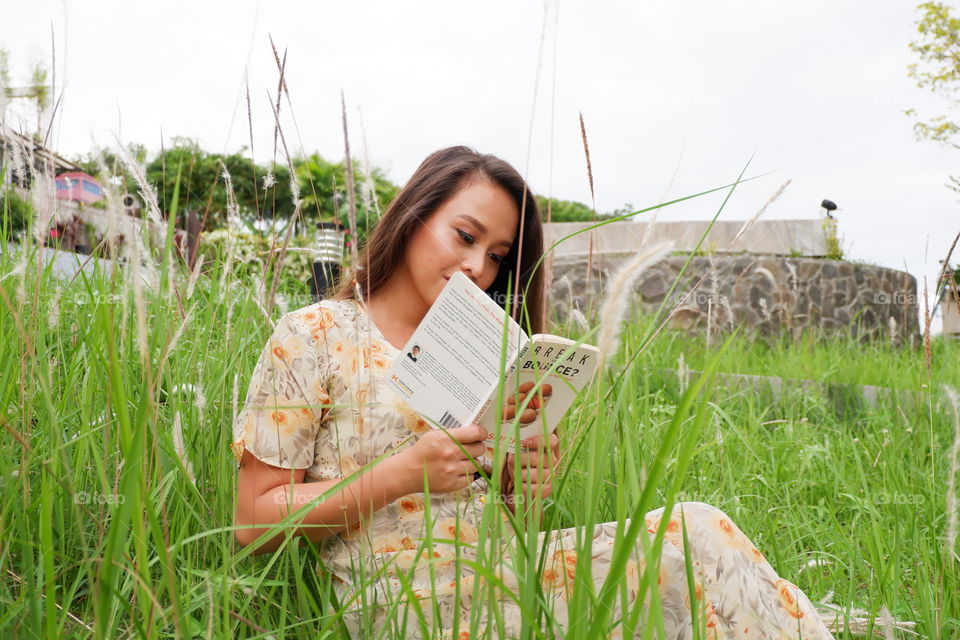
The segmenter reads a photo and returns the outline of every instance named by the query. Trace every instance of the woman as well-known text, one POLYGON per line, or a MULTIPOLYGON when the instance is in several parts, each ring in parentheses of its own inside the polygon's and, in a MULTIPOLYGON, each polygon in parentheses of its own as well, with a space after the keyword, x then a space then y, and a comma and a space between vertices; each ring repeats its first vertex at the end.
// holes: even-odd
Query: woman
MULTIPOLYGON (((428 156, 391 204, 364 249, 354 282, 343 282, 332 299, 286 314, 278 323, 255 368, 245 404, 234 427, 234 452, 240 464, 236 518, 238 543, 248 546, 287 514, 329 491, 330 495, 308 510, 294 532, 319 543, 325 569, 331 572, 349 630, 364 637, 388 624, 400 638, 468 628, 470 620, 494 637, 508 637, 521 631, 520 606, 503 590, 517 591, 515 545, 497 545, 498 516, 491 527, 491 512, 508 517, 514 503, 484 512, 488 480, 475 477, 476 459, 486 453, 484 430, 476 424, 444 431, 433 430, 385 386, 384 375, 451 275, 460 270, 507 309, 507 290, 518 292, 509 308, 522 301, 524 324, 537 333, 543 322, 543 281, 536 263, 544 249, 537 205, 520 175, 503 160, 455 146, 428 156), (476 591, 471 562, 489 568, 487 591, 476 591), (494 559, 487 552, 497 548, 503 553, 494 559)), ((683 503, 671 515, 661 558, 657 592, 667 637, 692 637, 691 606, 708 635, 748 638, 831 638, 807 598, 789 583, 779 578, 757 549, 721 511, 701 503, 683 503), (685 524, 696 584, 687 585, 681 525, 685 524)), ((541 581, 554 633, 562 633, 572 619, 567 607, 577 573, 576 529, 549 532, 541 581)), ((522 497, 525 507, 550 495, 560 447, 554 434, 548 441, 532 438, 518 460, 507 456, 500 495, 522 497)), ((590 561, 594 584, 603 584, 612 555, 616 522, 594 527, 590 561)), ((626 566, 622 596, 612 620, 636 600, 644 559, 637 554, 626 566)), ((283 532, 258 544, 257 552, 275 550, 285 538, 283 532)), ((663 513, 661 509, 646 515, 648 532, 656 531, 663 513)))

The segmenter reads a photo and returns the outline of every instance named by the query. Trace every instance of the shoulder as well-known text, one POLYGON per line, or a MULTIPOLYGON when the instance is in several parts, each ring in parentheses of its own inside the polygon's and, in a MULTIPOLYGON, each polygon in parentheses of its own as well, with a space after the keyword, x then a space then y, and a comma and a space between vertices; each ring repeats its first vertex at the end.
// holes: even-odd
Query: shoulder
POLYGON ((283 319, 294 327, 310 333, 317 330, 332 329, 345 326, 352 320, 351 315, 356 306, 352 300, 322 300, 322 301, 288 312, 283 319))

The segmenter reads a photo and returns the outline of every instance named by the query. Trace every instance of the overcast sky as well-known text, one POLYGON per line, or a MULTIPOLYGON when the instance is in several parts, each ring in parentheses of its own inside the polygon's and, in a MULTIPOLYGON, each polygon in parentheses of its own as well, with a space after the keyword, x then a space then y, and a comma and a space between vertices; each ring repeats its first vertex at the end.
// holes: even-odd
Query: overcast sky
MULTIPOLYGON (((53 137, 56 149, 67 156, 114 144, 114 136, 156 149, 173 136, 195 137, 207 150, 232 152, 250 144, 244 86, 250 84, 255 161, 273 158, 273 118, 269 96, 275 93, 277 74, 268 36, 287 54, 287 78, 293 110, 284 103, 281 118, 291 152, 318 152, 330 159, 343 158, 340 91, 346 96, 354 155, 362 154, 364 132, 370 161, 401 185, 429 152, 450 144, 467 144, 514 162, 538 193, 590 203, 590 194, 577 114, 583 112, 589 139, 598 211, 608 211, 630 203, 635 209, 731 183, 749 161, 748 175, 770 174, 739 187, 722 218, 748 219, 787 178, 793 182, 765 218, 817 218, 822 198, 839 204, 840 232, 849 258, 901 269, 931 281, 960 223, 958 195, 943 187, 951 171, 960 173, 960 154, 914 138, 907 107, 934 116, 946 108, 939 98, 915 87, 906 74, 918 14, 912 1, 843 0, 690 2, 601 0, 589 2, 457 1, 381 2, 140 2, 122 1, 75 3, 35 0, 6 4, 0 16, 0 47, 9 50, 14 80, 25 81, 32 63, 51 59, 51 39, 56 45, 56 83, 65 91, 53 137)), ((662 220, 704 219, 716 212, 721 196, 709 196, 660 211, 662 220)))

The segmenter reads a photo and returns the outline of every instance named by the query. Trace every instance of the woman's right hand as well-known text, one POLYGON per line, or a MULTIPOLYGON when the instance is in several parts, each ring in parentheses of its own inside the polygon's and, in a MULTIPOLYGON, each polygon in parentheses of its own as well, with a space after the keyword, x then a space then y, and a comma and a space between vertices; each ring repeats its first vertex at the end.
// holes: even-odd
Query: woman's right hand
POLYGON ((421 436, 416 443, 396 454, 404 460, 405 477, 411 493, 423 491, 425 478, 431 493, 441 494, 461 490, 475 481, 474 474, 477 469, 477 464, 473 459, 486 453, 487 430, 478 425, 469 425, 464 427, 442 430, 432 430, 421 436))

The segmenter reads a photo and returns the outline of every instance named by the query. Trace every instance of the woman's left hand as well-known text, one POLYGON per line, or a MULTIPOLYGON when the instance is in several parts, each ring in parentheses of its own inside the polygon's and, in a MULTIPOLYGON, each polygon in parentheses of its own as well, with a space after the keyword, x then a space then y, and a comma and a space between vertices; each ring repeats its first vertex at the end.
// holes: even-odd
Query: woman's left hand
POLYGON ((559 461, 560 453, 559 440, 556 434, 552 434, 546 440, 540 435, 529 437, 521 443, 525 450, 519 456, 519 475, 515 477, 515 454, 509 453, 506 458, 503 477, 512 494, 514 486, 518 489, 516 493, 524 500, 531 500, 537 497, 545 498, 551 495, 554 472, 559 461))

